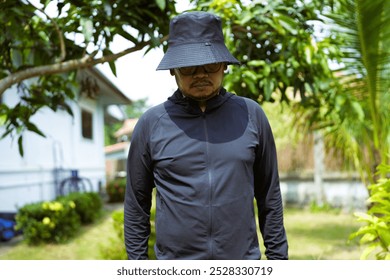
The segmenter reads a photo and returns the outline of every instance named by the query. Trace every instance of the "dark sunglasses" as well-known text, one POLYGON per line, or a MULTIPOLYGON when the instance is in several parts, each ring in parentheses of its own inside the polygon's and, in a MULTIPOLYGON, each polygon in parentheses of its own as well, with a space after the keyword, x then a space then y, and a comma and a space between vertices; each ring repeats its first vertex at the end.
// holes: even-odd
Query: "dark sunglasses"
POLYGON ((184 67, 177 68, 181 75, 189 76, 195 74, 198 68, 201 67, 203 68, 204 72, 209 73, 215 73, 219 71, 224 63, 220 62, 222 63, 215 63, 202 65, 198 66, 194 66, 184 67))

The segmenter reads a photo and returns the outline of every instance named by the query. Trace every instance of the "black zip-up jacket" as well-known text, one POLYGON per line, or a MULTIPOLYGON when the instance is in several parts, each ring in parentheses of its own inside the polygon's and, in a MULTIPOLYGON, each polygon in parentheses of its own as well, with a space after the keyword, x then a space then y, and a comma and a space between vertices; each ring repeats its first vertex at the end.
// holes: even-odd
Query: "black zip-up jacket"
POLYGON ((260 229, 263 237, 267 259, 288 259, 288 247, 283 221, 283 210, 274 140, 267 118, 259 105, 252 100, 231 94, 222 88, 219 94, 208 101, 205 112, 201 111, 196 102, 182 96, 178 89, 166 102, 150 109, 139 119, 133 134, 127 163, 127 185, 124 210, 125 244, 129 259, 147 259, 148 241, 150 233, 150 212, 153 188, 156 187, 156 239, 155 250, 157 259, 261 259, 261 254, 259 248, 254 207, 254 198, 257 203, 260 229))

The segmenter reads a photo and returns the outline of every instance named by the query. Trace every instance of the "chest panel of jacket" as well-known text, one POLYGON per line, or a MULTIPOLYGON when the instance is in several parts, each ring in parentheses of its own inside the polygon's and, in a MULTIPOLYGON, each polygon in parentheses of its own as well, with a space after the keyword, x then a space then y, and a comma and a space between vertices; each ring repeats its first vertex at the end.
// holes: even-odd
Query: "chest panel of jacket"
POLYGON ((232 102, 224 104, 221 108, 201 114, 190 114, 176 107, 166 107, 168 114, 160 119, 158 124, 154 128, 150 143, 151 154, 153 155, 154 173, 157 186, 175 195, 178 200, 186 201, 192 203, 206 204, 210 203, 209 191, 211 187, 215 193, 220 194, 213 198, 212 203, 219 204, 238 196, 252 194, 253 180, 252 170, 258 138, 249 121, 245 103, 238 105, 232 102))

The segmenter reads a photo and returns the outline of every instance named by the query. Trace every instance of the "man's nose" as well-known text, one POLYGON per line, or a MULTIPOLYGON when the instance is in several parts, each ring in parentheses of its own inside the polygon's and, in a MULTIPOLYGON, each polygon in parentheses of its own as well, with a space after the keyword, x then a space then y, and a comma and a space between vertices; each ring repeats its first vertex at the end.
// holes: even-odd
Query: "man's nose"
POLYGON ((194 75, 193 73, 193 77, 200 77, 207 76, 208 74, 204 68, 203 66, 198 66, 196 69, 194 75))

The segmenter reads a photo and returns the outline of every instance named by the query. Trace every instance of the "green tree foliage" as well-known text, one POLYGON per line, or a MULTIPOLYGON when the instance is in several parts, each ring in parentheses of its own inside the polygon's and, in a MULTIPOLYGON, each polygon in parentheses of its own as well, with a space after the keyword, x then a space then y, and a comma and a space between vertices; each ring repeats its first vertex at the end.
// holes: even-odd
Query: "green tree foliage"
MULTIPOLYGON (((147 98, 143 98, 138 100, 132 101, 132 103, 123 107, 127 118, 139 118, 149 107, 147 104, 147 98)), ((117 138, 114 136, 115 132, 119 130, 123 124, 122 120, 120 122, 105 124, 105 145, 111 145, 117 143, 117 138)))
POLYGON ((226 76, 225 81, 228 88, 240 95, 249 97, 261 103, 265 101, 280 101, 290 104, 295 116, 294 126, 310 131, 321 130, 325 137, 329 147, 335 147, 343 156, 347 165, 352 165, 361 172, 361 176, 372 184, 375 180, 375 169, 381 162, 386 163, 387 155, 390 151, 390 78, 390 48, 390 1, 382 0, 365 1, 361 0, 306 1, 296 0, 257 1, 231 0, 193 0, 198 9, 213 11, 223 18, 226 41, 230 50, 242 62, 240 66, 232 66, 231 74, 226 76))
POLYGON ((118 122, 114 122, 116 123, 105 124, 104 128, 105 140, 105 146, 112 145, 118 142, 115 136, 114 135, 116 131, 120 129, 123 124, 124 123, 118 122))
POLYGON ((279 100, 288 102, 298 95, 303 103, 318 106, 317 96, 327 89, 332 81, 328 61, 334 55, 329 47, 332 40, 326 38, 320 41, 315 36, 314 22, 322 22, 316 13, 322 6, 318 0, 309 4, 304 1, 297 0, 289 1, 283 0, 267 1, 211 0, 192 1, 197 3, 199 9, 212 11, 223 17, 225 38, 229 48, 242 64, 233 68, 232 75, 227 75, 224 82, 228 88, 240 95, 249 97, 260 102, 279 100))
POLYGON ((44 107, 48 107, 54 111, 64 109, 71 113, 66 101, 75 98, 77 91, 75 80, 77 70, 98 64, 108 62, 115 75, 115 60, 129 53, 140 50, 147 46, 147 50, 156 46, 166 39, 168 31, 170 16, 175 13, 175 2, 171 0, 157 0, 153 1, 145 0, 120 0, 116 1, 104 0, 60 0, 56 1, 2 0, 0 4, 0 96, 11 86, 16 85, 21 100, 13 109, 4 104, 0 104, 0 124, 6 127, 2 137, 9 135, 18 138, 20 153, 23 154, 22 137, 25 130, 32 131, 44 136, 40 129, 29 120, 39 110, 44 107), (118 53, 113 53, 110 48, 115 35, 121 36, 129 41, 129 48, 118 53))
POLYGON ((143 98, 143 99, 136 100, 132 102, 132 104, 126 106, 125 109, 126 114, 128 118, 139 118, 148 108, 147 102, 147 98, 143 98))

